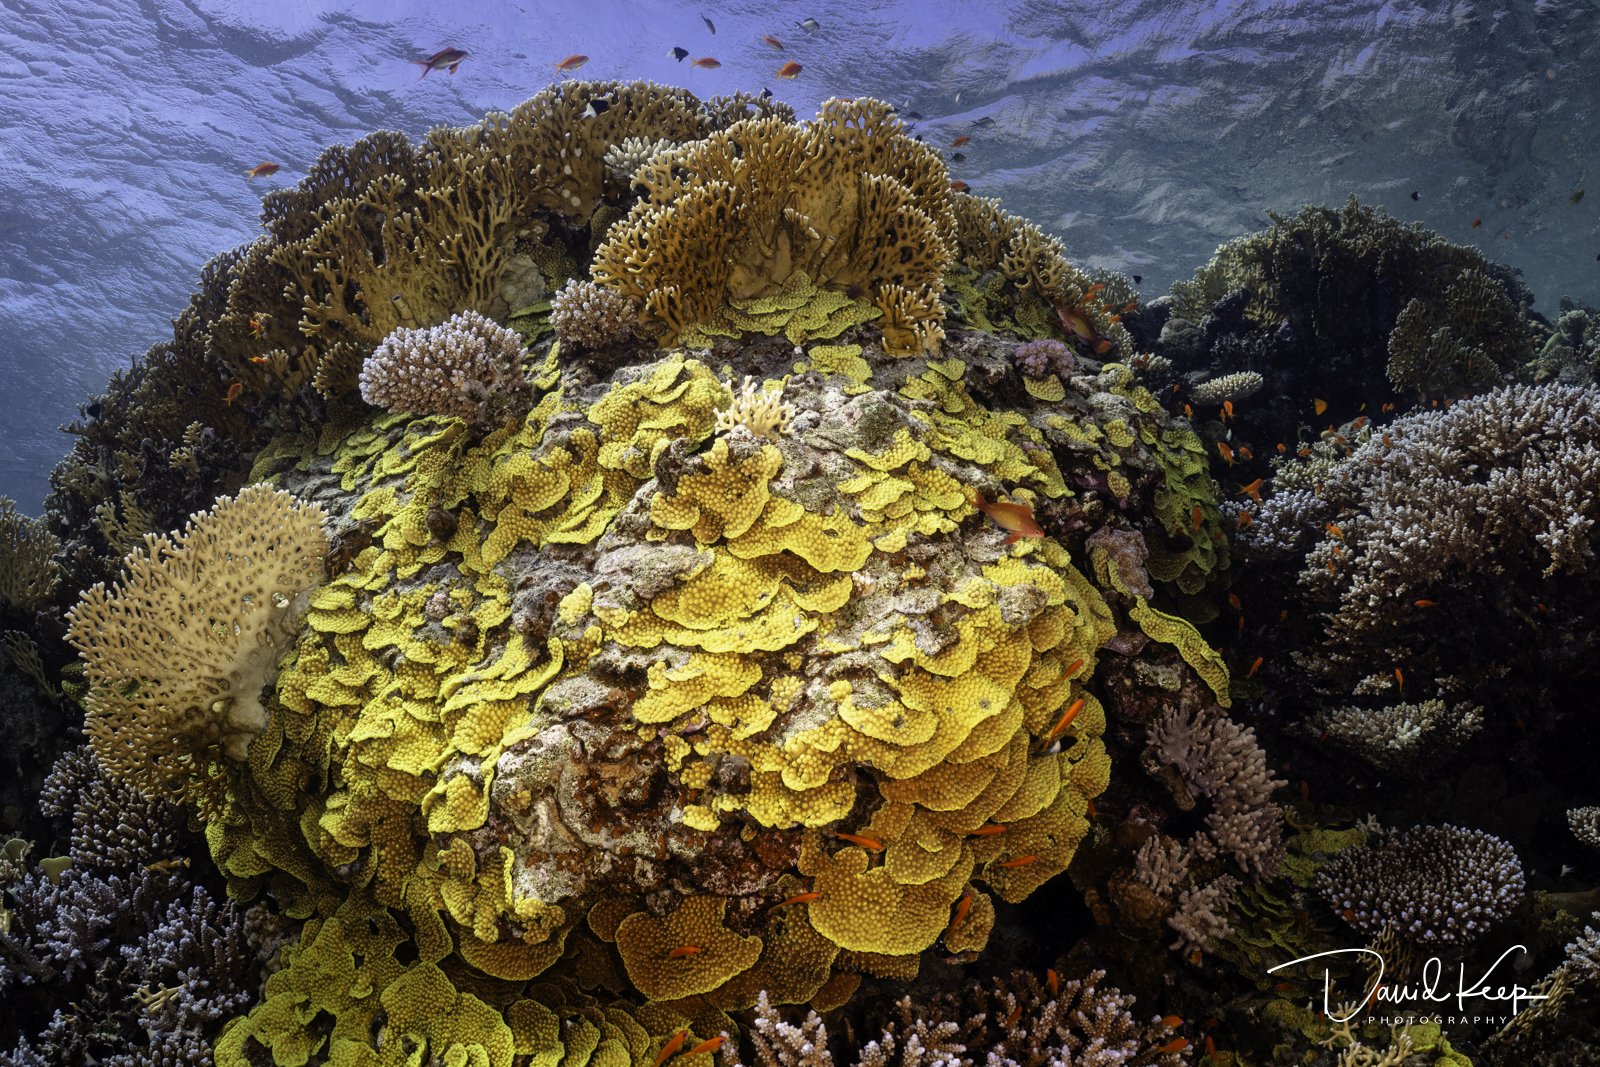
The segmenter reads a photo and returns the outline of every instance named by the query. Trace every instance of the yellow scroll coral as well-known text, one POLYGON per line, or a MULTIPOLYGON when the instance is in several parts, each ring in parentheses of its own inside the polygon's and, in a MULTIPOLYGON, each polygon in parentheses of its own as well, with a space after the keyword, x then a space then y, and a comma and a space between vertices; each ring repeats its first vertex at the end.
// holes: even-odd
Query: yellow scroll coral
POLYGON ((817 285, 842 292, 865 291, 887 315, 885 341, 889 351, 908 353, 935 349, 940 339, 942 277, 953 256, 947 238, 954 230, 947 174, 936 152, 907 135, 888 106, 875 100, 827 100, 815 121, 799 127, 776 119, 750 119, 650 162, 634 178, 647 193, 597 250, 592 270, 597 281, 623 293, 640 306, 669 343, 691 327, 713 324, 732 302, 779 294, 795 275, 803 273, 817 285))

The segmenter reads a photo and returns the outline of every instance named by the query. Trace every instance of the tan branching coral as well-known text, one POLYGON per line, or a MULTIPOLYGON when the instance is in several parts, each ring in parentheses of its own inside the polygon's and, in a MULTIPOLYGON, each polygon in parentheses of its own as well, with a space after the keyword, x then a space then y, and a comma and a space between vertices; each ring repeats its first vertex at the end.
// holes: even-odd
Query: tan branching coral
POLYGON ((246 747, 267 722, 261 691, 276 677, 278 655, 295 636, 302 593, 320 580, 327 546, 321 509, 259 484, 194 516, 184 530, 172 536, 147 535, 144 547, 129 554, 123 579, 110 589, 97 582, 68 615, 68 640, 84 657, 90 689, 86 727, 97 757, 109 773, 149 794, 203 794, 222 760, 244 760, 246 747))
POLYGON ((926 351, 938 343, 942 278, 954 253, 947 239, 954 231, 947 174, 936 152, 907 135, 887 104, 867 99, 826 101, 815 121, 798 126, 776 119, 746 119, 699 142, 657 156, 634 176, 645 196, 595 253, 594 278, 637 303, 668 344, 688 327, 712 322, 729 301, 777 294, 792 275, 805 272, 818 286, 867 296, 889 313, 885 344, 891 352, 926 351))
POLYGON ((0 606, 8 605, 25 612, 35 611, 49 599, 59 581, 59 569, 52 558, 60 544, 40 520, 32 519, 17 513, 13 501, 0 496, 0 606))
POLYGON ((788 432, 790 423, 795 414, 794 406, 781 399, 782 390, 768 391, 754 377, 746 376, 738 390, 731 390, 732 402, 730 407, 717 413, 716 431, 720 433, 730 430, 736 426, 744 426, 754 435, 776 441, 781 434, 788 432))
POLYGON ((620 294, 585 279, 572 279, 556 293, 551 302, 550 321, 565 349, 569 346, 579 350, 601 349, 627 340, 632 336, 637 317, 635 309, 620 294))

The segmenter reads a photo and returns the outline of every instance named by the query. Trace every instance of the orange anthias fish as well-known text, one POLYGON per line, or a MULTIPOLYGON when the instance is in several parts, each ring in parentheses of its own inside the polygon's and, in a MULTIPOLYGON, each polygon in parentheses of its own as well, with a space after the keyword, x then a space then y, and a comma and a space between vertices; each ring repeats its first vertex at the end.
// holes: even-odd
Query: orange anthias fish
POLYGON ((823 895, 818 891, 808 891, 790 897, 771 906, 768 910, 774 910, 791 905, 813 902, 823 895))
POLYGON ((1053 969, 1047 969, 1046 974, 1046 983, 1052 997, 1058 996, 1060 988, 1060 981, 1058 973, 1053 969))
POLYGON ((1168 1029, 1174 1029, 1182 1025, 1183 1021, 1181 1017, 1175 1014, 1170 1014, 1160 1018, 1160 1023, 1168 1029))
POLYGON ((1320 416, 1327 410, 1328 406, 1327 401, 1320 399, 1313 399, 1313 409, 1316 416, 1320 416))
POLYGON ((710 57, 702 57, 694 60, 692 65, 704 69, 715 69, 721 66, 720 62, 714 58, 710 57))
POLYGON ((780 79, 793 79, 797 77, 803 69, 802 65, 795 61, 789 61, 779 68, 775 76, 780 79))
POLYGON ((720 1049, 726 1039, 726 1035, 719 1035, 700 1043, 683 1054, 687 1056, 693 1056, 705 1053, 713 1053, 720 1049))
POLYGON ((1064 328, 1084 342, 1092 343, 1095 339, 1095 332, 1093 327, 1085 316, 1074 307, 1058 308, 1058 315, 1064 328))
POLYGON ((588 61, 589 57, 582 54, 573 54, 560 61, 556 66, 557 72, 568 72, 577 69, 583 65, 588 61))
POLYGON ((1010 869, 1018 868, 1029 865, 1035 862, 1040 858, 1038 854, 1028 854, 998 862, 996 865, 1001 868, 1010 869))
POLYGON ((990 823, 979 827, 971 831, 968 836, 990 836, 1004 832, 1008 828, 1003 824, 990 823))
POLYGON ((688 1036, 688 1031, 679 1031, 674 1037, 665 1044, 655 1061, 653 1067, 659 1067, 675 1054, 683 1048, 688 1036))
POLYGON ((424 59, 410 61, 423 67, 419 80, 431 71, 446 69, 453 75, 463 60, 469 57, 469 53, 464 50, 453 48, 445 48, 424 59))
POLYGON ((1263 478, 1258 478, 1251 482, 1251 483, 1239 486, 1240 493, 1248 496, 1257 503, 1261 502, 1260 492, 1263 484, 1263 478))
POLYGON ((961 135, 952 140, 950 147, 957 148, 970 143, 971 139, 970 135, 961 135))
POLYGON ((970 189, 970 185, 964 181, 958 180, 951 180, 950 187, 953 191, 960 192, 965 192, 970 189))
POLYGON ((671 949, 667 954, 667 959, 677 959, 690 957, 700 954, 703 950, 701 947, 693 945, 683 945, 671 949))
POLYGON ((1230 467, 1234 464, 1234 457, 1232 448, 1225 441, 1217 441, 1217 449, 1219 454, 1230 467))
POLYGON ((1181 1037, 1176 1037, 1154 1050, 1159 1054, 1167 1054, 1179 1052, 1187 1048, 1189 1044, 1188 1039, 1181 1037))
POLYGON ((972 497, 968 502, 987 515, 1009 533, 1003 544, 1008 545, 1025 538, 1041 538, 1046 535, 1035 519, 1031 507, 1027 505, 1001 501, 988 502, 977 489, 971 489, 972 497))
POLYGON ((281 165, 274 162, 262 162, 244 171, 248 181, 260 177, 268 177, 281 170, 281 165))
POLYGON ((1070 725, 1085 705, 1085 699, 1081 697, 1075 700, 1066 710, 1045 738, 1046 743, 1052 742, 1070 725))
POLYGON ((235 381, 229 387, 224 399, 225 404, 231 405, 241 394, 243 390, 242 383, 235 381))
POLYGON ((849 843, 873 852, 881 852, 886 847, 879 841, 870 837, 844 832, 837 832, 835 836, 849 843))
POLYGON ((777 50, 783 50, 784 46, 779 39, 771 35, 765 35, 760 38, 761 42, 777 50))
POLYGON ((956 906, 955 913, 948 928, 953 929, 961 924, 967 917, 971 909, 973 898, 973 891, 970 884, 956 906))

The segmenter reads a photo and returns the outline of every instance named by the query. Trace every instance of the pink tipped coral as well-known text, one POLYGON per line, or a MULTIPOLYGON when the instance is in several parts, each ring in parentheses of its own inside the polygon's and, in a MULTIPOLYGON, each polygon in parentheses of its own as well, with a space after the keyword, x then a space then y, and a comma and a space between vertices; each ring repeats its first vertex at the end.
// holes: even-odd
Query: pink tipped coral
POLYGON ((479 425, 490 423, 521 404, 528 394, 528 384, 521 370, 522 346, 520 336, 473 310, 455 315, 438 326, 424 329, 400 328, 390 333, 365 360, 359 378, 361 397, 369 403, 396 412, 459 417, 479 425))

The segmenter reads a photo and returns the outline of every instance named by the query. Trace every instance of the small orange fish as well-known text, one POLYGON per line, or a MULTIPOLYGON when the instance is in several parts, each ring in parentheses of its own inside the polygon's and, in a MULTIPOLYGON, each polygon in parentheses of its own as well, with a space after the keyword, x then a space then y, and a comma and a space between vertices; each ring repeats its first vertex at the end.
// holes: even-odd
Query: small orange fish
POLYGON ((1236 527, 1241 530, 1247 528, 1252 524, 1253 520, 1250 512, 1246 511, 1240 511, 1237 517, 1236 527))
POLYGON ((835 836, 842 840, 872 852, 883 852, 885 847, 881 842, 873 838, 846 832, 836 832, 835 836))
POLYGON ((688 1031, 679 1031, 674 1037, 665 1044, 655 1061, 653 1067, 659 1067, 680 1050, 684 1045, 688 1036, 688 1031))
POLYGON ((452 48, 445 48, 425 59, 410 61, 424 68, 418 80, 425 77, 430 71, 446 69, 453 75, 456 71, 461 61, 468 57, 469 53, 463 50, 452 48))
POLYGON ((1252 663, 1246 675, 1246 679, 1252 677, 1257 672, 1264 662, 1264 656, 1258 656, 1252 663))
POLYGON ((1280 442, 1275 445, 1276 450, 1280 455, 1284 454, 1288 451, 1287 447, 1284 443, 1280 442))
POLYGON ((1286 981, 1277 982, 1273 987, 1274 991, 1280 993, 1289 991, 1294 988, 1293 983, 1286 981))
POLYGON ((1008 537, 1001 543, 1008 545, 1025 538, 1044 538, 1044 532, 1035 519, 1031 507, 1027 505, 1001 501, 989 502, 983 497, 982 493, 969 487, 972 496, 968 502, 992 519, 1000 527, 1008 531, 1008 537))
POLYGON ((692 65, 699 68, 708 69, 715 69, 721 66, 720 62, 714 58, 710 57, 702 57, 694 60, 692 65))
POLYGON ((1234 412, 1233 405, 1231 400, 1225 400, 1222 405, 1222 421, 1226 423, 1232 420, 1234 412))
POLYGON ((253 317, 248 320, 249 328, 253 337, 260 337, 265 331, 265 326, 259 318, 253 317))
POLYGON ((1018 868, 1029 865, 1037 861, 1041 857, 1037 854, 1028 854, 998 862, 996 865, 1001 868, 1008 869, 1018 868))
POLYGON ((1247 445, 1241 444, 1236 450, 1243 460, 1249 461, 1253 459, 1253 450, 1247 445))
POLYGON ((1168 1054, 1180 1052, 1187 1048, 1189 1044, 1187 1039, 1181 1036, 1175 1038, 1160 1046, 1155 1051, 1159 1054, 1168 1054))
POLYGON ((992 836, 1003 832, 1008 828, 1003 824, 990 823, 979 827, 970 832, 967 836, 992 836))
POLYGON ((1200 966, 1203 960, 1203 954, 1201 950, 1197 948, 1188 955, 1188 961, 1191 965, 1200 966))
POLYGON ((243 390, 242 383, 235 381, 229 387, 225 396, 224 403, 231 405, 241 394, 243 390))
POLYGON ((793 896, 770 906, 769 911, 795 904, 809 903, 818 899, 823 895, 818 891, 808 891, 793 896))
POLYGON ((1237 613, 1242 613, 1242 601, 1237 593, 1229 592, 1226 599, 1232 609, 1237 613))
POLYGON ((1405 683, 1403 673, 1400 667, 1394 667, 1394 675, 1397 681, 1398 686, 1402 691, 1405 683))
POLYGON ((683 945, 671 949, 667 954, 667 959, 674 959, 687 958, 700 954, 704 951, 701 947, 693 945, 683 945))
POLYGON ((1193 505, 1191 511, 1191 519, 1193 527, 1197 530, 1202 528, 1204 520, 1204 510, 1198 505, 1193 505))
POLYGON ((949 929, 953 929, 961 924, 967 917, 971 909, 973 898, 973 891, 969 885, 957 904, 949 929))
POLYGON ((1054 741, 1071 723, 1081 711, 1085 704, 1085 698, 1079 697, 1065 711, 1052 729, 1044 739, 1047 744, 1054 741))
POLYGON ((248 361, 253 364, 260 366, 268 365, 271 361, 270 357, 263 355, 255 355, 248 357, 248 361))
POLYGON ((1081 657, 1074 660, 1064 673, 1064 676, 1069 679, 1075 676, 1078 671, 1084 664, 1084 660, 1081 657))
POLYGON ((801 72, 803 68, 801 64, 795 61, 789 61, 779 68, 776 74, 776 78, 788 80, 796 78, 801 72))
POLYGON ((1382 404, 1380 408, 1381 413, 1387 413, 1395 410, 1396 406, 1393 402, 1387 402, 1382 404))
POLYGON ((1090 797, 1085 799, 1085 812, 1087 816, 1091 821, 1097 819, 1098 815, 1097 807, 1094 802, 1094 798, 1090 797))
POLYGON ((571 54, 556 65, 557 72, 568 72, 577 69, 586 63, 589 58, 587 55, 579 54, 571 54))
POLYGON ((1341 547, 1337 545, 1332 546, 1332 550, 1336 557, 1342 558, 1343 553, 1341 547))
POLYGON ((1481 228, 1482 224, 1482 217, 1475 217, 1471 224, 1471 228, 1476 229, 1481 228))
POLYGON ((1014 1028, 1020 1020, 1022 1012, 1022 1005, 1019 1001, 1003 1022, 1003 1029, 1010 1030, 1014 1028))
POLYGON ((779 39, 771 35, 765 35, 760 38, 761 42, 776 50, 783 50, 784 46, 779 39))
POLYGON ((1330 521, 1325 524, 1325 531, 1334 537, 1343 540, 1344 538, 1344 531, 1336 524, 1330 521))
POLYGON ((1232 448, 1225 441, 1218 441, 1217 448, 1219 454, 1230 467, 1234 464, 1234 457, 1232 448))
POLYGON ((1327 410, 1328 406, 1327 402, 1321 399, 1313 399, 1313 406, 1314 412, 1317 416, 1321 416, 1327 410))
POLYGON ((1369 420, 1364 414, 1355 419, 1351 425, 1353 429, 1358 430, 1364 428, 1367 424, 1369 420))
POLYGON ((954 148, 958 148, 971 142, 971 137, 968 135, 959 135, 951 142, 950 147, 954 148))
POLYGON ((1058 973, 1053 969, 1047 969, 1046 974, 1046 983, 1052 997, 1058 996, 1060 988, 1060 979, 1058 973))
POLYGON ((1204 1046, 1207 1057, 1213 1057, 1216 1053, 1216 1045, 1211 1035, 1207 1034, 1205 1037, 1204 1046))
POLYGON ((270 176, 281 170, 281 165, 274 162, 262 162, 243 172, 249 181, 256 178, 270 176))
POLYGON ((1241 493, 1248 496, 1257 503, 1261 502, 1260 492, 1263 484, 1264 479, 1259 477, 1250 483, 1240 485, 1239 490, 1241 493))
POLYGON ((1093 342, 1095 338, 1095 332, 1093 327, 1085 316, 1075 307, 1058 308, 1058 315, 1064 328, 1084 342, 1093 342))
POLYGON ((726 1035, 719 1035, 700 1043, 683 1054, 687 1057, 702 1054, 714 1053, 720 1049, 726 1039, 726 1035))
POLYGON ((1175 1014, 1170 1014, 1162 1017, 1159 1021, 1162 1025, 1169 1029, 1174 1029, 1182 1025, 1183 1021, 1181 1017, 1175 1014))
POLYGON ((970 185, 964 181, 958 180, 951 180, 950 185, 951 191, 962 192, 969 191, 970 185))
POLYGON ((1183 407, 1184 413, 1186 418, 1193 419, 1193 411, 1192 407, 1189 403, 1185 403, 1183 407))
POLYGON ((1096 355, 1104 355, 1113 349, 1114 344, 1111 340, 1104 338, 1100 338, 1093 343, 1092 348, 1096 355))

